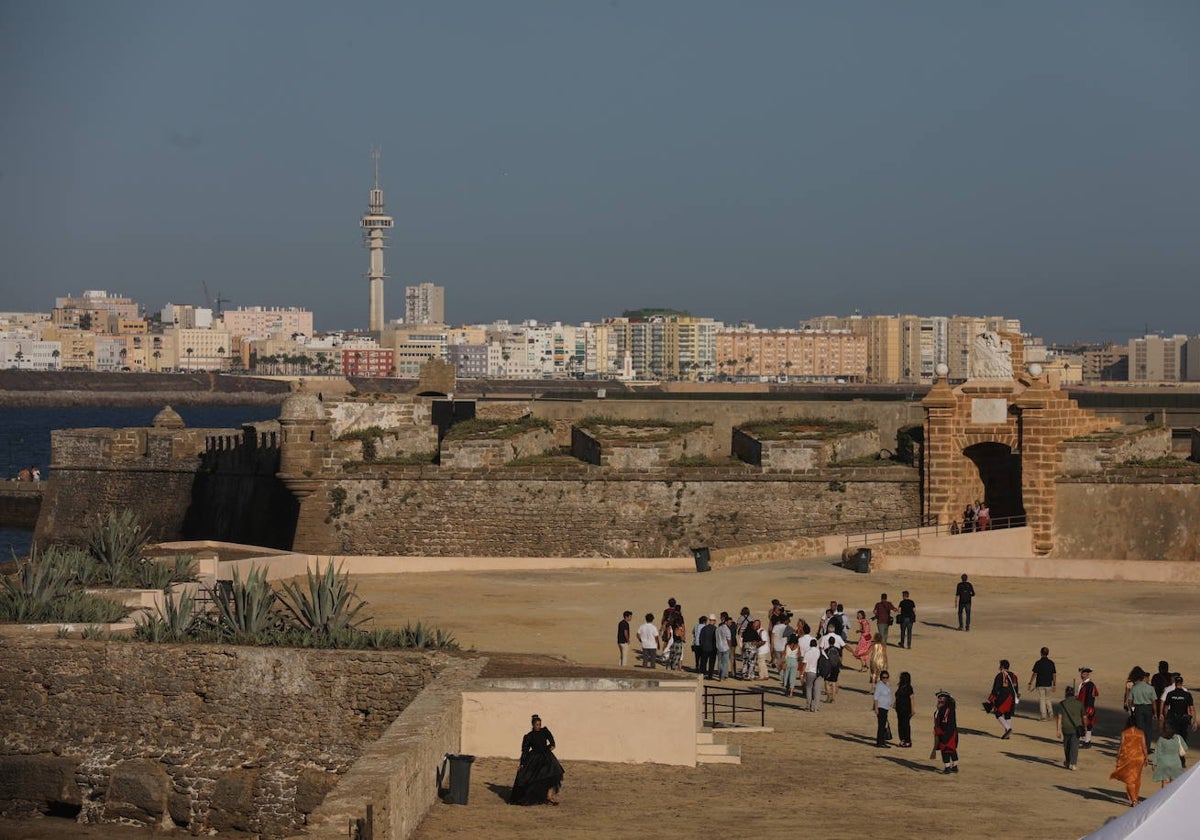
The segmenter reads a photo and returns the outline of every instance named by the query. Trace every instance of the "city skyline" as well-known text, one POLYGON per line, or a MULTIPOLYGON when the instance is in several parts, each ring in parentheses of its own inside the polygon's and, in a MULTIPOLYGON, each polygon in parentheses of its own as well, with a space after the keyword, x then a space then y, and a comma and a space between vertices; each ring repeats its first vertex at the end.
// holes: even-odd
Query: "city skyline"
POLYGON ((665 306, 728 321, 787 328, 821 315, 1006 313, 1049 341, 1124 341, 1147 332, 1195 334, 1200 301, 1200 243, 1194 235, 1194 196, 1200 192, 1200 70, 1189 47, 1200 30, 1200 7, 1162 3, 1149 12, 1111 3, 966 8, 957 4, 729 7, 707 3, 518 3, 388 6, 361 20, 317 4, 209 4, 199 7, 124 2, 95 7, 17 1, 0 13, 0 73, 10 118, 0 137, 0 310, 40 310, 48 298, 102 288, 130 295, 153 309, 167 302, 204 302, 202 283, 237 306, 303 306, 316 313, 319 331, 367 327, 367 258, 357 224, 372 177, 370 146, 384 147, 380 177, 395 224, 389 239, 386 321, 402 316, 404 286, 444 285, 450 322, 595 321, 640 307, 665 306))

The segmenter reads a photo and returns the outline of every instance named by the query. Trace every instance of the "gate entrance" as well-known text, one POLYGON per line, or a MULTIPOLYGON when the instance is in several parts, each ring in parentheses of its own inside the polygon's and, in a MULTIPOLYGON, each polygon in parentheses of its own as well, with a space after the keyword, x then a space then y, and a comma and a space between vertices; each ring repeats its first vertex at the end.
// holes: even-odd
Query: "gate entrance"
POLYGON ((1011 447, 998 442, 986 442, 972 445, 963 450, 963 455, 973 463, 978 472, 978 477, 983 489, 982 498, 990 508, 993 526, 1024 525, 1025 510, 1022 501, 1021 474, 1021 455, 1012 451, 1011 447))

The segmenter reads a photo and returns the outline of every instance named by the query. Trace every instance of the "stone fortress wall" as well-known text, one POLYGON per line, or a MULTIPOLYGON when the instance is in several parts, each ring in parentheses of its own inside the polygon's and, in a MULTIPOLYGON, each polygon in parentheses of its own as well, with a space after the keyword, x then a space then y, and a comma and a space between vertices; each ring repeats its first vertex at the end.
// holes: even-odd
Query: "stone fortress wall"
MULTIPOLYGON (((703 400, 504 400, 471 404, 480 417, 539 417, 550 422, 554 432, 530 435, 520 449, 483 443, 480 453, 455 454, 439 465, 415 466, 364 461, 362 444, 337 437, 373 426, 388 429, 375 448, 382 460, 437 448, 434 399, 400 395, 338 399, 298 393, 286 401, 280 420, 236 430, 185 429, 168 408, 150 429, 92 429, 55 432, 53 462, 36 534, 39 543, 82 540, 90 516, 126 507, 137 510, 156 539, 213 539, 316 553, 453 556, 686 556, 693 547, 737 548, 843 530, 849 523, 916 518, 931 511, 928 477, 915 468, 832 466, 827 452, 778 453, 769 460, 782 465, 674 466, 664 457, 648 463, 605 460, 602 446, 583 459, 510 467, 505 460, 571 445, 576 422, 586 417, 689 420, 712 423, 697 438, 713 457, 729 457, 736 426, 749 420, 805 416, 876 423, 884 451, 921 406, 892 402, 724 402, 703 400)), ((1176 499, 1152 512, 1170 522, 1160 527, 1120 527, 1100 538, 1082 511, 1123 509, 1135 487, 1159 480, 1154 476, 1111 478, 1113 460, 1150 454, 1170 440, 1165 430, 1148 430, 1115 442, 1067 440, 1039 471, 1034 501, 1041 545, 1058 543, 1050 555, 1157 559, 1192 544, 1182 511, 1197 509, 1199 490, 1188 476, 1172 478, 1176 499), (1060 485, 1066 495, 1062 506, 1035 502, 1053 499, 1060 485), (1066 465, 1088 473, 1068 478, 1066 465)), ((848 439, 857 454, 875 448, 873 432, 848 439)), ((1033 438, 1023 442, 1034 455, 1033 438)))
POLYGON ((5 734, 0 755, 0 808, 6 814, 26 814, 39 810, 109 821, 120 819, 193 830, 232 829, 281 837, 301 826, 348 769, 441 671, 459 659, 444 654, 401 651, 333 651, 194 645, 166 645, 9 638, 0 661, 0 705, 5 711, 5 734))

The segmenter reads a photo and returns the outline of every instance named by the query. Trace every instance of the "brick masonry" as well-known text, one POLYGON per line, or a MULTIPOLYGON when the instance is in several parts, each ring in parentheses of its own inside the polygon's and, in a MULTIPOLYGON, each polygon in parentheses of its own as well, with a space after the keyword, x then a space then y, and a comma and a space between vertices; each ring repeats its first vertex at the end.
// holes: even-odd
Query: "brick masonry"
POLYGON ((337 781, 453 658, 444 654, 383 651, 330 651, 6 638, 0 662, 0 708, 5 709, 5 729, 0 745, 0 812, 15 815, 70 807, 85 821, 130 820, 167 827, 186 826, 191 830, 234 829, 275 837, 289 834, 303 823, 337 781))

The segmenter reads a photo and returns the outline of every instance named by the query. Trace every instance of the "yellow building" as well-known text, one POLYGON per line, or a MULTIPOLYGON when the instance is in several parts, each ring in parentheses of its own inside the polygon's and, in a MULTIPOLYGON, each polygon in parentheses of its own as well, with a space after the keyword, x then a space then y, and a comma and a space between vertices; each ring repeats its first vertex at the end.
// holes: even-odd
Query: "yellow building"
POLYGON ((716 333, 716 352, 718 373, 738 379, 761 379, 813 381, 862 381, 867 377, 867 337, 847 332, 818 332, 803 330, 724 329, 716 333))

